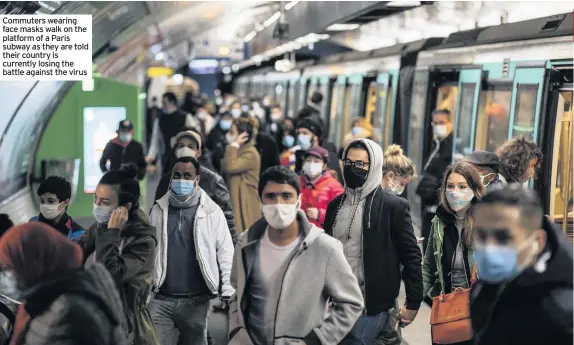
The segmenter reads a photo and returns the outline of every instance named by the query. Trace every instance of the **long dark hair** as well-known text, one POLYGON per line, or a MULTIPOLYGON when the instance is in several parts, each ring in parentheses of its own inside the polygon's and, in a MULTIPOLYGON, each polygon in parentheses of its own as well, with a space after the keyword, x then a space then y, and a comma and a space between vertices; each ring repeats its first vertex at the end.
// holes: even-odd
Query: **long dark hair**
POLYGON ((99 183, 100 184, 110 185, 116 192, 118 196, 118 202, 119 206, 124 206, 129 203, 132 205, 129 211, 137 210, 139 208, 140 190, 139 182, 137 180, 138 168, 132 164, 125 164, 118 170, 111 170, 103 175, 99 183))
POLYGON ((446 187, 449 176, 453 173, 457 173, 464 177, 469 187, 474 193, 474 197, 471 201, 471 204, 465 215, 464 223, 465 235, 465 243, 468 249, 472 247, 473 226, 472 213, 477 202, 482 198, 485 190, 478 171, 473 165, 465 161, 461 161, 450 165, 445 172, 440 190, 440 204, 444 209, 454 216, 456 216, 456 212, 451 208, 446 198, 446 187))

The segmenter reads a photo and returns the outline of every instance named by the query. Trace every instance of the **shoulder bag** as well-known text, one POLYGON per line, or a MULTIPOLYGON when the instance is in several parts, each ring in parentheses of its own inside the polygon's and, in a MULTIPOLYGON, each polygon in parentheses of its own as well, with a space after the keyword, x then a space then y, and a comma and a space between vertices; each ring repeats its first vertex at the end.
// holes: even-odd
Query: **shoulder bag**
MULTIPOLYGON (((467 341, 472 339, 473 333, 470 316, 470 289, 456 288, 452 293, 446 294, 442 294, 433 298, 430 321, 432 338, 433 343, 440 344, 452 344, 467 341)), ((476 266, 472 268, 471 281, 471 286, 476 279, 476 266)))

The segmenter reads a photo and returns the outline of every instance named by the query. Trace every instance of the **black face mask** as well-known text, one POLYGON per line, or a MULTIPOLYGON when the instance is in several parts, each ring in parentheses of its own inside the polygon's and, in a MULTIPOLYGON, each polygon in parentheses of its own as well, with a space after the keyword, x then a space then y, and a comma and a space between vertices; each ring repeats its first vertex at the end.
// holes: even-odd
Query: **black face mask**
POLYGON ((350 165, 345 165, 343 171, 344 179, 348 187, 354 189, 362 187, 366 181, 368 173, 368 170, 359 169, 354 166, 350 165))

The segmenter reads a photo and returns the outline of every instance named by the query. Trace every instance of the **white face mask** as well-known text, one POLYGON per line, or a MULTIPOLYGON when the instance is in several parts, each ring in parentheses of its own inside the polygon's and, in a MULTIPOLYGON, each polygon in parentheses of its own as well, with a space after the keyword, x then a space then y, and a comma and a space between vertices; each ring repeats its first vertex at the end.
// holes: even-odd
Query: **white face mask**
POLYGON ((99 206, 95 204, 94 205, 93 213, 95 220, 96 218, 97 223, 102 224, 104 224, 108 222, 110 218, 113 211, 113 208, 110 206, 99 206))
POLYGON ((323 163, 317 162, 304 162, 302 169, 304 173, 307 177, 314 178, 322 174, 323 170, 323 163))
POLYGON ((297 214, 297 210, 299 206, 300 202, 299 201, 295 204, 283 204, 261 205, 261 209, 265 219, 270 226, 275 229, 281 230, 287 227, 292 224, 295 219, 297 214))
POLYGON ((436 138, 443 139, 447 137, 449 133, 448 134, 448 129, 447 125, 433 125, 433 133, 436 138))
POLYGON ((235 118, 239 118, 241 114, 241 109, 232 109, 231 112, 232 117, 235 118))
POLYGON ((179 147, 181 148, 177 148, 175 152, 177 158, 186 157, 192 157, 196 158, 197 151, 192 149, 188 147, 179 147))
POLYGON ((47 220, 52 220, 56 218, 61 214, 62 214, 65 208, 65 207, 60 210, 59 211, 59 206, 63 203, 61 203, 56 205, 42 204, 40 206, 40 212, 44 218, 49 219, 47 220))
POLYGON ((270 116, 272 121, 277 121, 281 119, 282 118, 282 114, 279 112, 272 112, 270 116))
POLYGON ((401 186, 401 184, 395 181, 391 180, 388 186, 388 191, 396 195, 400 195, 404 192, 405 186, 401 186))

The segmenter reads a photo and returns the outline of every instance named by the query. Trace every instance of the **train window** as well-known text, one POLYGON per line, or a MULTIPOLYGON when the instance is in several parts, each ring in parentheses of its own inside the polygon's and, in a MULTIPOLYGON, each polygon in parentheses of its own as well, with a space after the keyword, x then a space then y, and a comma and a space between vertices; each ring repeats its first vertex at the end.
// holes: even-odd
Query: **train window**
POLYGON ((297 109, 297 93, 298 87, 297 89, 298 82, 293 79, 289 81, 289 92, 288 96, 289 98, 288 107, 286 116, 291 118, 295 116, 296 116, 297 113, 299 109, 297 109))
POLYGON ((373 131, 373 140, 383 146, 383 136, 384 130, 383 126, 384 118, 384 104, 386 97, 386 92, 387 84, 378 83, 376 87, 377 89, 376 98, 376 109, 372 117, 373 131))
POLYGON ((509 111, 511 103, 512 93, 512 84, 500 85, 489 84, 486 90, 481 90, 480 95, 479 109, 477 117, 475 144, 475 149, 493 152, 507 140, 509 124, 509 111))
POLYGON ((454 124, 454 115, 456 112, 457 101, 458 95, 458 84, 452 85, 443 85, 439 87, 437 91, 436 104, 435 109, 446 109, 450 111, 453 117, 451 120, 454 124))
POLYGON ((354 86, 346 86, 344 93, 344 102, 339 104, 343 104, 341 111, 343 115, 337 139, 338 146, 341 147, 345 145, 344 138, 345 134, 351 130, 351 120, 352 112, 354 113, 353 105, 356 103, 356 99, 360 96, 360 85, 352 85, 354 86), (357 88, 356 87, 358 86, 359 95, 355 96, 357 88))
POLYGON ((328 119, 329 113, 328 115, 329 109, 329 105, 327 102, 329 89, 328 91, 329 86, 328 79, 327 80, 319 81, 319 93, 320 91, 323 97, 321 116, 323 119, 326 124, 328 119))
POLYGON ((393 91, 392 78, 389 78, 388 88, 386 94, 386 104, 384 126, 383 148, 386 149, 389 145, 393 143, 393 131, 394 125, 392 122, 393 97, 393 91))
POLYGON ((524 136, 531 139, 533 138, 537 99, 538 88, 538 84, 518 84, 516 94, 514 118, 512 137, 524 136))
POLYGON ((572 180, 573 172, 573 165, 572 156, 570 151, 573 145, 573 113, 572 109, 573 93, 570 89, 560 92, 558 105, 554 139, 554 145, 552 163, 550 206, 551 217, 563 225, 562 229, 566 231, 567 219, 572 219, 573 213, 573 187, 574 181, 572 180))
POLYGON ((472 143, 472 123, 474 100, 476 85, 475 83, 463 83, 461 86, 461 94, 459 108, 459 112, 455 130, 456 135, 455 140, 454 160, 457 161, 464 158, 464 157, 472 152, 471 141, 472 143))
POLYGON ((336 121, 337 117, 337 114, 339 110, 339 103, 343 103, 338 100, 341 98, 340 91, 343 87, 343 86, 334 83, 332 90, 332 95, 330 111, 330 119, 329 123, 332 124, 332 128, 330 128, 328 137, 330 142, 335 143, 336 141, 338 129, 341 124, 336 121))

